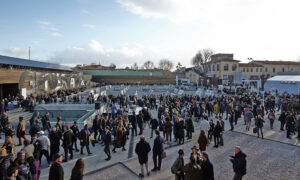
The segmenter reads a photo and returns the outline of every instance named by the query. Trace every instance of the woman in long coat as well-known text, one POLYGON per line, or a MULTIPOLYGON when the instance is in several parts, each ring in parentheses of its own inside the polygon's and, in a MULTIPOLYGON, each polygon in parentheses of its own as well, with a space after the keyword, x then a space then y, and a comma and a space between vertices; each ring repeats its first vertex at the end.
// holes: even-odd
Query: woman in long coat
POLYGON ((210 143, 209 139, 208 139, 204 130, 201 130, 198 140, 199 148, 201 152, 206 151, 206 148, 210 143))
POLYGON ((176 132, 177 132, 177 136, 179 140, 179 145, 180 143, 184 144, 184 140, 185 134, 184 132, 185 126, 184 120, 181 118, 180 117, 177 127, 178 128, 176 132))
POLYGON ((116 152, 115 149, 117 148, 121 148, 122 146, 123 137, 123 133, 122 126, 119 125, 116 131, 114 138, 114 147, 112 151, 115 152, 116 152))

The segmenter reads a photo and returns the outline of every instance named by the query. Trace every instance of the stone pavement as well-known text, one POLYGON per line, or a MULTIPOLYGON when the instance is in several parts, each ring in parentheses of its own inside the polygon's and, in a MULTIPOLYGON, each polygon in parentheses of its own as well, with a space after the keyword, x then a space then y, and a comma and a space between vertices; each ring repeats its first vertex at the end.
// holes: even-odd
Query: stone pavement
MULTIPOLYGON (((287 179, 292 180, 300 180, 300 174, 299 168, 300 164, 300 148, 295 146, 280 143, 264 139, 259 139, 255 137, 235 132, 227 131, 224 135, 224 139, 225 145, 218 148, 214 148, 212 143, 207 149, 210 159, 214 166, 215 180, 223 180, 232 179, 234 174, 232 169, 232 165, 228 158, 228 154, 234 154, 234 147, 238 145, 241 146, 242 150, 247 154, 247 175, 243 178, 246 180, 268 180, 272 179, 277 180, 287 179)), ((191 142, 177 147, 166 150, 167 155, 166 159, 163 159, 161 170, 157 172, 151 172, 150 177, 145 177, 145 179, 158 180, 168 180, 174 179, 174 175, 170 171, 171 166, 178 156, 178 151, 181 147, 185 152, 185 163, 188 163, 188 157, 191 152, 191 147, 197 143, 195 138, 191 142)), ((138 174, 140 171, 140 167, 137 158, 134 158, 123 163, 138 174)), ((149 152, 149 169, 153 168, 152 154, 149 152)))
MULTIPOLYGON (((281 114, 277 112, 276 115, 276 119, 274 122, 273 129, 270 129, 270 121, 267 119, 267 115, 265 115, 264 119, 265 121, 263 129, 264 138, 284 143, 295 145, 300 147, 300 139, 297 138, 298 133, 295 134, 297 135, 291 135, 291 139, 286 138, 286 131, 281 131, 280 128, 280 122, 278 119, 280 115, 281 114)), ((258 137, 256 136, 258 135, 253 133, 254 124, 254 120, 252 120, 250 131, 246 131, 246 127, 244 124, 243 126, 244 122, 243 116, 242 118, 240 118, 237 125, 234 130, 235 131, 242 133, 258 137)), ((230 123, 228 122, 227 122, 228 124, 230 123)))
POLYGON ((133 172, 129 169, 122 163, 117 163, 109 166, 107 166, 99 170, 98 170, 85 174, 84 179, 93 179, 110 180, 129 179, 132 180, 139 180, 140 178, 133 172))

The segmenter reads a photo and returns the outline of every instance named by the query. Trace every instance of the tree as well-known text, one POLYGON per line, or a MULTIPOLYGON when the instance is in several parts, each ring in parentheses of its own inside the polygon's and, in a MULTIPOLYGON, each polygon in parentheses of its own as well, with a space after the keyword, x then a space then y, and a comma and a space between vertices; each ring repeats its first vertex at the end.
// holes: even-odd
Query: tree
POLYGON ((176 68, 177 72, 179 70, 183 67, 181 63, 179 61, 176 66, 176 68))
POLYGON ((131 68, 135 70, 138 70, 139 68, 137 63, 135 62, 131 68))
POLYGON ((110 66, 111 67, 114 69, 116 69, 116 65, 113 63, 111 63, 110 66))
POLYGON ((159 62, 159 69, 161 69, 165 70, 170 71, 174 66, 173 62, 167 59, 161 59, 159 62))
POLYGON ((214 51, 211 49, 206 48, 208 49, 203 49, 199 50, 195 56, 194 56, 192 60, 192 64, 197 67, 201 67, 203 68, 205 72, 207 72, 207 68, 204 65, 211 60, 210 56, 214 54, 214 51))
POLYGON ((154 69, 154 63, 151 61, 149 60, 145 62, 143 66, 145 69, 154 69))

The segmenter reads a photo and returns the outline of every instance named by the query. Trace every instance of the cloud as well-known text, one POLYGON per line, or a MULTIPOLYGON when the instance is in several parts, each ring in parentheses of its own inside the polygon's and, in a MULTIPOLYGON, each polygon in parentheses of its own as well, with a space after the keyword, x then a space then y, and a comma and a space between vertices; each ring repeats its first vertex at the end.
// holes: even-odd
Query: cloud
POLYGON ((89 11, 85 9, 83 9, 82 8, 81 13, 88 15, 92 15, 93 14, 89 11))
POLYGON ((83 24, 82 26, 86 28, 88 28, 92 29, 96 27, 96 25, 90 24, 83 24))
POLYGON ((21 57, 27 55, 29 51, 28 49, 16 47, 10 47, 7 49, 3 50, 4 53, 10 56, 17 57, 21 57))
POLYGON ((40 29, 42 29, 45 33, 55 37, 59 37, 63 35, 60 33, 58 28, 56 28, 54 24, 49 21, 46 21, 40 20, 35 22, 39 25, 40 29))
POLYGON ((99 63, 99 62, 104 65, 109 65, 112 63, 116 64, 118 67, 122 67, 131 66, 135 61, 140 65, 147 60, 150 60, 157 64, 160 58, 167 57, 156 48, 135 43, 129 43, 113 48, 106 48, 97 41, 96 40, 92 40, 87 43, 83 45, 79 46, 71 46, 62 51, 58 51, 53 53, 48 60, 54 62, 66 64, 74 66, 78 64, 82 64, 99 63))
POLYGON ((63 35, 62 34, 57 32, 54 32, 50 34, 55 37, 59 37, 63 35))

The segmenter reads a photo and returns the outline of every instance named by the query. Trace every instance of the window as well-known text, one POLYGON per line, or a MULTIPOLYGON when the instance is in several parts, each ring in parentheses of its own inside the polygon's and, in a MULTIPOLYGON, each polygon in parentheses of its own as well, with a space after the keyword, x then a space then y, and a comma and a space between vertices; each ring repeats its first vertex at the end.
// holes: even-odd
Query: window
POLYGON ((215 65, 213 65, 213 71, 215 71, 215 65))
POLYGON ((223 75, 223 79, 226 80, 228 79, 228 75, 223 75))
POLYGON ((228 71, 228 64, 225 64, 224 67, 224 71, 228 71))
POLYGON ((282 68, 282 72, 285 72, 284 68, 282 68))
POLYGON ((251 72, 253 72, 253 68, 251 68, 251 72))
POLYGON ((247 68, 247 72, 249 72, 249 68, 247 68))
POLYGON ((209 71, 211 71, 211 65, 209 65, 209 71))
POLYGON ((245 68, 243 68, 243 72, 245 72, 245 68))
POLYGON ((265 71, 266 72, 268 72, 268 68, 266 66, 265 71))
POLYGON ((262 72, 262 68, 260 68, 260 72, 262 72))
POLYGON ((277 71, 276 70, 273 66, 273 72, 277 71))
POLYGON ((217 64, 217 71, 221 70, 220 69, 219 64, 217 64))
POLYGON ((235 64, 233 65, 232 66, 232 71, 236 71, 237 65, 235 64))
POLYGON ((256 68, 256 72, 258 72, 258 68, 256 68))

